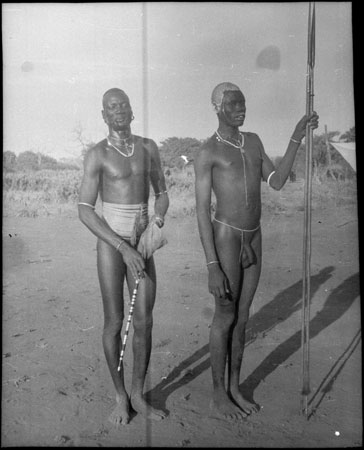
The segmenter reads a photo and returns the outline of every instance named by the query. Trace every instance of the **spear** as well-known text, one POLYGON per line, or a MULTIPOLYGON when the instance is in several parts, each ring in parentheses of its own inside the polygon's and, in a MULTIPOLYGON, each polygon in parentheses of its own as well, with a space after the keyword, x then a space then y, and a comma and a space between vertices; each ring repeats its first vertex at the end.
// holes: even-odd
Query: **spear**
MULTIPOLYGON (((303 282, 302 305, 302 330, 301 334, 302 356, 302 388, 301 409, 308 420, 308 396, 310 392, 309 359, 309 333, 310 311, 310 271, 311 249, 311 203, 312 181, 312 156, 313 130, 308 124, 306 127, 306 137, 305 144, 306 148, 305 171, 304 212, 304 229, 303 252, 303 282)), ((306 90, 306 115, 311 115, 313 111, 314 83, 315 45, 315 2, 309 2, 308 32, 308 50, 307 67, 306 90)))

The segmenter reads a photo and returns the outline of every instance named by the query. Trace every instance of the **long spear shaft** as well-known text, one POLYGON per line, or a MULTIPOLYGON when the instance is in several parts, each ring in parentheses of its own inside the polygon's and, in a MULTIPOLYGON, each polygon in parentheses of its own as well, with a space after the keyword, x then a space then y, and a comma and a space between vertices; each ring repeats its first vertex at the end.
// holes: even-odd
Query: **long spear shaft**
MULTIPOLYGON (((310 391, 309 360, 309 333, 310 311, 310 273, 311 251, 311 207, 312 185, 312 156, 313 130, 308 124, 306 130, 306 156, 305 163, 306 169, 305 180, 304 203, 304 231, 303 254, 303 283, 302 306, 302 331, 301 335, 302 351, 302 391, 301 408, 307 419, 308 417, 308 395, 310 391)), ((314 84, 315 44, 315 3, 310 1, 309 6, 308 29, 308 50, 307 69, 306 92, 306 115, 312 114, 313 110, 314 84)))

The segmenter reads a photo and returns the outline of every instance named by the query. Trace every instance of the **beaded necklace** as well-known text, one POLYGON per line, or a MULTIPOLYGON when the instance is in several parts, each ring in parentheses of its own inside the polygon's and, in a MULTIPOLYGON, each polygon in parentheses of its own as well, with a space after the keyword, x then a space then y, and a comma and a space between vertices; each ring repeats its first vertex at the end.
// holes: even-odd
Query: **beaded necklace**
POLYGON ((219 142, 223 142, 236 148, 240 149, 243 152, 241 153, 245 153, 244 148, 243 150, 245 139, 243 133, 239 132, 239 134, 241 138, 241 142, 238 140, 233 139, 239 144, 237 145, 236 145, 230 141, 223 139, 221 135, 220 135, 218 131, 216 131, 217 139, 219 142))
POLYGON ((123 144, 122 144, 127 153, 125 153, 112 144, 110 135, 107 138, 108 145, 109 145, 112 147, 119 153, 123 156, 128 158, 129 157, 133 156, 134 152, 134 141, 133 139, 132 144, 127 143, 127 140, 130 138, 124 139, 121 140, 124 141, 123 144))

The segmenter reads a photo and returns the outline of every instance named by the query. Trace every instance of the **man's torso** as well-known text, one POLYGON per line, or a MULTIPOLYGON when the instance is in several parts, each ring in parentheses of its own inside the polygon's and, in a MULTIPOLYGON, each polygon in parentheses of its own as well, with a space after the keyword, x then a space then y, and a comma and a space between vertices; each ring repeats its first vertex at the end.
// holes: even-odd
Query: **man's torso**
POLYGON ((134 154, 130 157, 126 157, 122 155, 115 149, 111 146, 107 144, 107 140, 101 141, 98 145, 102 160, 102 168, 100 172, 100 194, 102 201, 111 203, 128 204, 147 203, 149 196, 150 183, 151 155, 149 145, 149 140, 134 135, 134 154))
POLYGON ((260 145, 260 141, 254 133, 244 133, 244 142, 243 155, 239 149, 229 145, 217 142, 214 136, 210 139, 208 144, 210 148, 212 161, 212 188, 216 197, 216 218, 223 221, 240 228, 248 229, 253 228, 259 223, 261 212, 261 189, 262 167, 262 155, 260 145))

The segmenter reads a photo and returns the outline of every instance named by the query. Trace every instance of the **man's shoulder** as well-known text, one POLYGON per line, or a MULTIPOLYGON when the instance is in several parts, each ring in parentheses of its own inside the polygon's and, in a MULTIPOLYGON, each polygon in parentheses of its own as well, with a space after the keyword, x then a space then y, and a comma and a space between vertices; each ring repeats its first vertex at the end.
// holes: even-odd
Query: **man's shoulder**
POLYGON ((97 153, 104 152, 106 149, 107 143, 107 139, 104 139, 100 141, 92 146, 88 148, 87 153, 97 153))
POLYGON ((103 139, 94 145, 88 148, 85 153, 85 158, 90 159, 100 159, 104 157, 106 149, 107 144, 107 140, 103 139))
POLYGON ((254 132, 248 132, 244 131, 243 133, 244 137, 252 142, 256 142, 260 143, 261 141, 261 140, 258 134, 254 132))
POLYGON ((139 135, 133 134, 133 135, 135 142, 138 142, 144 144, 142 145, 147 145, 155 142, 154 141, 154 140, 150 138, 144 137, 139 135))
POLYGON ((202 164, 204 165, 208 164, 209 165, 213 163, 214 158, 216 154, 216 140, 213 136, 211 137, 206 139, 196 151, 194 159, 195 163, 194 162, 195 166, 202 164))
POLYGON ((151 150, 157 148, 157 146, 154 140, 150 138, 143 137, 138 135, 133 135, 135 145, 140 145, 147 150, 151 150))
POLYGON ((259 139, 259 137, 257 133, 249 131, 244 131, 243 133, 245 137, 252 138, 259 139))
POLYGON ((197 151, 203 154, 205 153, 209 153, 213 152, 216 148, 216 140, 214 136, 210 136, 212 137, 207 138, 201 145, 197 151))

